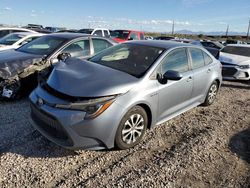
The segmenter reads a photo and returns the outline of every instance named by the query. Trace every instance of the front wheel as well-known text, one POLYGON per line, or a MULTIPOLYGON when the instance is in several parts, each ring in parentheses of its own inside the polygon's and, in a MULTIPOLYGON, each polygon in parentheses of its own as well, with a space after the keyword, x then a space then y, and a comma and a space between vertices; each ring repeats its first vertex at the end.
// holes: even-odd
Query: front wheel
POLYGON ((128 111, 122 119, 117 130, 115 138, 115 145, 120 149, 127 149, 133 147, 139 143, 142 139, 144 135, 147 128, 148 123, 148 119, 147 115, 145 111, 142 107, 138 106, 134 107, 128 111))
POLYGON ((209 89, 204 103, 203 102, 203 106, 207 106, 211 105, 214 101, 218 92, 218 84, 215 80, 211 85, 209 89))

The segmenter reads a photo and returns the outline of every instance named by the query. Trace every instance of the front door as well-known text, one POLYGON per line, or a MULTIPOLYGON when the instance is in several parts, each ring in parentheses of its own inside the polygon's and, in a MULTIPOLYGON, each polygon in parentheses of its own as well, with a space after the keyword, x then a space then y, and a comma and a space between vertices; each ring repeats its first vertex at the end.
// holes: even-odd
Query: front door
POLYGON ((180 81, 169 81, 165 84, 158 83, 159 87, 159 91, 158 118, 159 116, 158 122, 159 122, 179 111, 186 107, 190 105, 190 100, 192 92, 193 86, 193 74, 190 68, 186 48, 179 48, 170 52, 164 59, 160 67, 159 73, 163 75, 166 71, 171 70, 177 71, 181 73, 183 77, 180 81))

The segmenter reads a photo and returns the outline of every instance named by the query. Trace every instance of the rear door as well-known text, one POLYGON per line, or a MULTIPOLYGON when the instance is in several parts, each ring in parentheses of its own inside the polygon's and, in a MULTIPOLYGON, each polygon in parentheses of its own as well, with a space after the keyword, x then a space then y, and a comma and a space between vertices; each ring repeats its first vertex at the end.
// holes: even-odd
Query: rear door
POLYGON ((189 52, 191 59, 191 65, 193 72, 193 79, 194 85, 192 93, 192 97, 195 103, 197 101, 203 102, 204 96, 206 95, 207 89, 211 83, 211 71, 212 71, 209 65, 209 64, 213 62, 212 58, 205 52, 203 50, 196 48, 189 48, 189 52))
POLYGON ((171 81, 169 80, 166 84, 162 84, 158 83, 159 89, 159 101, 158 118, 159 116, 158 122, 161 121, 175 113, 190 105, 191 96, 193 87, 192 70, 190 69, 188 57, 186 48, 179 48, 172 51, 165 57, 160 66, 158 73, 163 74, 169 70, 174 70, 182 73, 183 77, 180 81, 171 81))

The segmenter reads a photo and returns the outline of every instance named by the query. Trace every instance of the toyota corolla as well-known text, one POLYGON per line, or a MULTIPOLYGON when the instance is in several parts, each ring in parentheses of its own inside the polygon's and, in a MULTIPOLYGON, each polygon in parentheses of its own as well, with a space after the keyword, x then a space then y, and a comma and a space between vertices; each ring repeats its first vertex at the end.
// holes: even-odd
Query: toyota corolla
POLYGON ((140 142, 145 134, 146 130, 162 123, 176 116, 201 104, 207 106, 213 103, 222 80, 221 73, 221 63, 202 47, 192 45, 174 42, 158 41, 131 41, 107 49, 94 56, 87 61, 71 58, 58 64, 53 70, 46 82, 41 83, 30 95, 31 105, 31 116, 34 123, 34 127, 50 140, 64 147, 74 149, 97 149, 112 148, 115 146, 120 149, 125 149, 133 147, 140 142))

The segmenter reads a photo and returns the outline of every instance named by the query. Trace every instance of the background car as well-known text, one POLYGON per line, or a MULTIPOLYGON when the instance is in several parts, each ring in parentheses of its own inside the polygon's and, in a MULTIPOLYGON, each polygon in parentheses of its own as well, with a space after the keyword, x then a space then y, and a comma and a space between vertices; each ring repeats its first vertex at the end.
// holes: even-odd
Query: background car
POLYGON ((79 33, 88 34, 98 36, 106 37, 110 37, 110 31, 108 29, 104 28, 97 28, 95 29, 82 29, 78 30, 79 33))
POLYGON ((220 50, 225 47, 224 45, 217 41, 201 41, 201 43, 204 47, 208 47, 215 48, 219 50, 220 50))
POLYGON ((170 40, 175 39, 175 37, 167 36, 157 36, 159 37, 155 37, 154 40, 170 40))
POLYGON ((29 29, 21 28, 16 28, 12 27, 14 28, 2 27, 4 28, 0 28, 0 38, 1 38, 11 33, 20 32, 25 32, 36 33, 38 32, 29 29))
POLYGON ((37 82, 36 73, 43 70, 47 70, 53 64, 57 63, 65 58, 65 54, 68 54, 72 57, 83 59, 88 58, 96 53, 100 51, 116 44, 116 42, 111 39, 87 35, 70 33, 58 33, 43 36, 26 44, 15 50, 7 50, 0 52, 0 96, 4 98, 14 99, 19 97, 20 93, 22 93, 22 89, 32 88, 36 86, 37 82))
POLYGON ((222 80, 221 75, 221 64, 209 53, 201 47, 174 42, 158 41, 145 41, 147 40, 123 43, 105 50, 86 61, 71 58, 55 67, 46 83, 40 85, 30 94, 31 106, 31 116, 34 122, 34 127, 50 140, 64 147, 72 149, 98 149, 111 148, 115 146, 121 149, 125 149, 133 147, 141 141, 147 128, 151 128, 168 120, 200 104, 209 105, 214 102, 219 87, 222 80))
POLYGON ((207 50, 217 59, 219 59, 220 51, 219 49, 206 46, 204 46, 201 42, 201 41, 189 39, 173 39, 170 41, 174 41, 183 43, 187 43, 203 47, 207 50))
POLYGON ((113 30, 111 33, 111 37, 116 41, 120 43, 131 40, 144 40, 144 33, 139 31, 129 30, 113 30))
POLYGON ((250 80, 250 45, 228 45, 222 49, 220 53, 220 57, 219 60, 220 60, 223 67, 222 72, 223 77, 224 79, 237 80, 250 80))
POLYGON ((0 51, 5 50, 12 49, 16 49, 25 44, 32 41, 33 40, 39 38, 41 36, 43 36, 44 35, 39 33, 21 32, 16 32, 18 33, 14 33, 4 36, 6 37, 0 38, 0 51))

